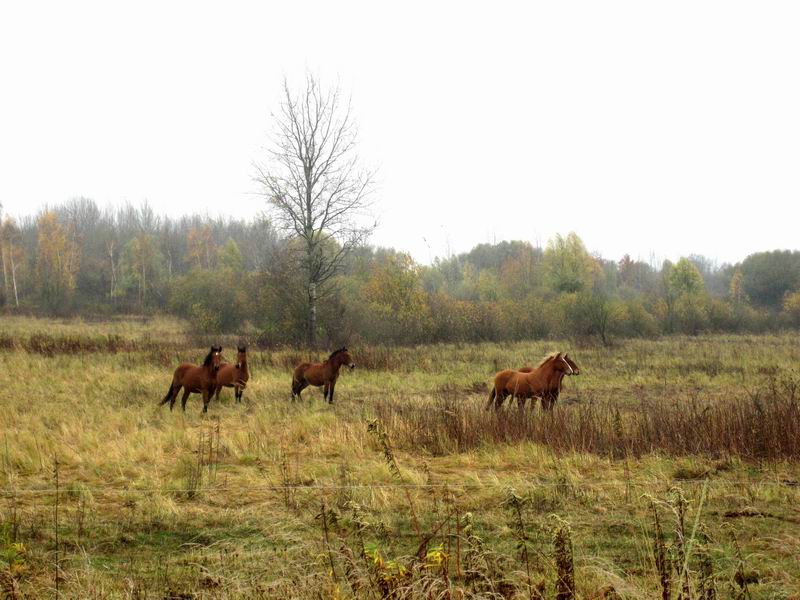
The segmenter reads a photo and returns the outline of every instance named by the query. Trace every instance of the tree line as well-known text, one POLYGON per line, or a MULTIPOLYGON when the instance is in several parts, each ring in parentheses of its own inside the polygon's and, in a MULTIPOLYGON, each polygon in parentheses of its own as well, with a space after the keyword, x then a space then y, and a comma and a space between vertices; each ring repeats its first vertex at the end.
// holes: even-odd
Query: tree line
MULTIPOLYGON (((800 251, 756 252, 738 264, 718 266, 703 256, 690 256, 655 266, 626 256, 615 262, 590 253, 575 232, 551 239, 543 249, 523 240, 478 245, 470 251, 422 265, 403 252, 360 244, 342 254, 336 240, 328 239, 315 251, 324 256, 342 255, 336 271, 315 290, 314 339, 325 345, 343 342, 397 343, 503 341, 560 336, 591 336, 607 342, 616 337, 651 337, 669 333, 760 332, 800 326, 800 251)), ((207 333, 240 333, 265 344, 308 342, 308 276, 296 259, 297 247, 308 240, 282 234, 266 215, 247 220, 188 216, 176 219, 159 215, 147 204, 102 209, 91 199, 77 198, 16 220, 6 214, 0 227, 0 254, 3 276, 0 305, 5 313, 100 316, 167 313, 188 319, 195 330, 207 333)))

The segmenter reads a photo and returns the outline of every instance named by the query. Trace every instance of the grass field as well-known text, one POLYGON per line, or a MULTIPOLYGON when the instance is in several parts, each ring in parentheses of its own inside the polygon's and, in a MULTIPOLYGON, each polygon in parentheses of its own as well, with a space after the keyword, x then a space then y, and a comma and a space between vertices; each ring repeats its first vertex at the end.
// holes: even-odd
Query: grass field
MULTIPOLYGON (((0 317, 0 537, 0 587, 9 597, 122 598, 382 598, 571 598, 662 598, 667 584, 672 598, 799 598, 800 594, 800 341, 797 336, 721 336, 620 342, 610 348, 564 341, 409 348, 350 348, 359 368, 340 377, 335 405, 323 405, 321 391, 306 389, 302 403, 290 403, 290 366, 308 354, 297 350, 250 350, 251 381, 242 404, 234 404, 231 390, 203 416, 199 396, 191 396, 186 414, 159 406, 178 361, 200 362, 204 352, 179 322, 168 320, 83 323, 0 317), (555 411, 484 411, 490 380, 497 369, 531 363, 554 349, 569 351, 584 372, 567 380, 555 411)), ((229 361, 235 357, 234 337, 223 340, 229 361)))

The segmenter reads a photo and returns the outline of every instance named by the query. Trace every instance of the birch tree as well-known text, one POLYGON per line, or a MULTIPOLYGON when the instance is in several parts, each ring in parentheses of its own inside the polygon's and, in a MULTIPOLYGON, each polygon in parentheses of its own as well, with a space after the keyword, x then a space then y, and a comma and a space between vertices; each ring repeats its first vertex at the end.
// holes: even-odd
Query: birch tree
POLYGON ((274 116, 275 130, 265 163, 257 166, 256 180, 261 186, 276 225, 289 237, 295 263, 303 272, 306 299, 306 340, 313 347, 316 343, 318 302, 330 288, 328 284, 340 269, 344 259, 352 250, 365 242, 375 225, 366 220, 374 173, 362 167, 357 152, 357 129, 353 120, 350 102, 343 99, 340 88, 325 89, 313 75, 307 75, 304 89, 294 92, 284 79, 282 104, 274 116))

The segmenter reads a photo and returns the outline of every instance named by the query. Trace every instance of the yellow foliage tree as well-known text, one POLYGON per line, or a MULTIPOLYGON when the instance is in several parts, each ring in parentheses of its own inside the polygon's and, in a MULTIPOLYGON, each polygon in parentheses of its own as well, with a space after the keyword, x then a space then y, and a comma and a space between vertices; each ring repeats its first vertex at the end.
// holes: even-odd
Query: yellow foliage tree
POLYGON ((373 309, 384 317, 397 325, 396 337, 412 338, 416 337, 428 326, 430 319, 430 312, 425 293, 421 285, 417 268, 411 257, 406 254, 400 254, 387 259, 374 269, 365 287, 365 294, 373 309))
POLYGON ((51 211, 45 211, 37 218, 37 229, 38 237, 37 248, 36 271, 39 289, 43 299, 50 308, 62 307, 75 287, 80 260, 80 249, 73 233, 69 231, 67 227, 59 222, 55 213, 51 211))
POLYGON ((800 289, 786 295, 784 299, 783 306, 784 311, 791 317, 795 324, 800 325, 800 289))
POLYGON ((198 227, 194 227, 188 232, 187 239, 187 256, 191 264, 195 267, 206 269, 211 269, 214 265, 217 254, 217 250, 211 227, 207 224, 198 227))

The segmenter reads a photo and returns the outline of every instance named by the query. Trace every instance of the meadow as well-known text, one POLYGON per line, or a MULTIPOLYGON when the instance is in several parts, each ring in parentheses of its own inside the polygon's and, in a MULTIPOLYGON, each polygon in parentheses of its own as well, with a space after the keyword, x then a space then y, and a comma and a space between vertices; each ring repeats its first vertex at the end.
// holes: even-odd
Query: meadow
POLYGON ((800 340, 797 335, 667 337, 657 340, 619 340, 609 347, 571 340, 408 347, 349 346, 358 368, 341 374, 334 405, 323 404, 321 390, 307 388, 301 402, 290 402, 291 367, 302 359, 325 355, 291 348, 249 348, 251 379, 240 405, 227 389, 203 416, 199 396, 193 394, 184 413, 158 405, 180 360, 199 362, 212 341, 222 343, 228 360, 235 358, 236 337, 207 338, 190 334, 183 323, 166 318, 89 322, 0 317, 0 589, 10 598, 665 598, 799 598, 800 590, 800 340), (569 351, 583 373, 567 379, 556 409, 485 411, 490 381, 498 369, 533 364, 552 350, 569 351))

